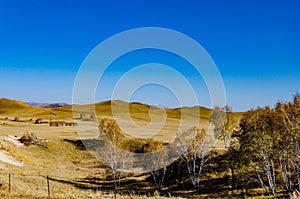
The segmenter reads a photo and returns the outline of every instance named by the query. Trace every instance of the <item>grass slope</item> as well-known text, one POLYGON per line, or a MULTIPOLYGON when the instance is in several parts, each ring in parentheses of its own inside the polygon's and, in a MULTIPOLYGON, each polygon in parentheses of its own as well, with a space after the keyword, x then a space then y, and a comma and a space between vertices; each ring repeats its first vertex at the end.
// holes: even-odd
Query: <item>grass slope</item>
MULTIPOLYGON (((20 136, 27 131, 30 133, 34 133, 39 137, 49 139, 49 149, 39 146, 22 147, 18 148, 10 145, 2 141, 3 149, 24 163, 24 167, 17 167, 0 163, 0 177, 2 185, 0 189, 0 198, 33 198, 36 196, 47 198, 47 190, 46 181, 43 176, 49 175, 51 178, 50 184, 52 198, 111 198, 112 186, 112 182, 110 178, 111 171, 99 163, 84 147, 81 143, 79 136, 75 132, 75 127, 51 127, 47 124, 42 124, 36 125, 31 122, 16 122, 4 119, 6 117, 12 118, 17 117, 21 119, 35 118, 62 120, 71 120, 84 113, 87 118, 95 109, 98 117, 111 117, 116 114, 121 118, 125 118, 129 114, 132 120, 140 126, 144 126, 151 125, 151 120, 158 121, 165 114, 167 119, 161 131, 154 136, 157 141, 166 142, 173 138, 179 127, 181 119, 191 121, 200 115, 199 119, 203 128, 206 128, 210 118, 211 113, 210 109, 198 106, 194 107, 185 107, 173 109, 165 109, 138 103, 127 103, 119 100, 101 102, 91 105, 67 106, 59 108, 41 108, 29 106, 23 102, 1 98, 0 101, 0 135, 6 135, 8 134, 20 136), (13 173, 12 195, 8 196, 8 182, 7 177, 8 173, 13 173), (111 111, 113 106, 114 114, 111 111), (75 114, 73 116, 73 107, 75 114)), ((119 197, 120 198, 147 198, 145 193, 149 194, 149 190, 153 190, 153 185, 149 174, 138 176, 128 174, 122 181, 121 191, 130 195, 119 197), (136 196, 134 193, 130 196, 132 187, 139 191, 136 196)), ((201 193, 205 196, 211 194, 212 190, 216 183, 214 180, 224 180, 223 176, 227 175, 227 170, 216 174, 208 172, 204 178, 202 190, 208 190, 208 193, 201 193)), ((191 186, 188 177, 181 182, 175 182, 176 186, 169 189, 174 189, 173 194, 178 190, 178 195, 186 197, 194 192, 192 188, 187 188, 187 186, 191 186)), ((134 143, 132 140, 126 140, 132 149, 134 144, 138 145, 138 141, 145 141, 136 139, 134 143)), ((234 113, 235 120, 238 122, 243 113, 234 113)), ((133 133, 144 133, 131 128, 133 133)), ((226 194, 226 190, 221 187, 222 194, 226 194)), ((170 181, 172 177, 167 180, 170 181)))
MULTIPOLYGON (((94 104, 71 106, 66 106, 58 108, 42 108, 30 106, 23 102, 4 98, 0 98, 0 115, 20 117, 29 117, 45 119, 53 119, 57 118, 64 119, 73 119, 73 109, 74 111, 75 117, 80 115, 81 113, 90 114, 95 110, 98 117, 111 117, 113 114, 124 115, 128 113, 128 109, 130 115, 133 119, 140 120, 150 121, 149 111, 155 117, 155 113, 165 112, 168 118, 179 119, 183 117, 191 118, 199 115, 200 113, 200 118, 204 120, 209 120, 211 113, 211 109, 199 106, 191 107, 186 107, 170 109, 164 109, 162 108, 139 103, 129 103, 122 101, 118 100, 108 101, 101 102, 94 104)), ((235 118, 239 121, 240 118, 243 113, 234 113, 235 118)))

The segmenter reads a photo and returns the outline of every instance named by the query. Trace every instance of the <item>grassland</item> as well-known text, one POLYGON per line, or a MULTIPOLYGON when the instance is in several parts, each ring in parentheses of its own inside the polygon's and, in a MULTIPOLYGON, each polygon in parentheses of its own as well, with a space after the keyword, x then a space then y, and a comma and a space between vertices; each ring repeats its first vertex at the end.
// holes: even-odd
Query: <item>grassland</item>
MULTIPOLYGON (((123 122, 129 133, 129 137, 136 139, 145 138, 151 138, 159 142, 167 143, 173 140, 178 131, 189 127, 197 122, 200 128, 208 129, 211 110, 203 107, 186 107, 174 109, 164 109, 137 103, 130 104, 120 101, 108 101, 90 105, 77 106, 73 109, 69 106, 53 109, 32 107, 22 102, 1 98, 0 103, 0 136, 13 136, 20 137, 26 132, 35 134, 39 139, 45 139, 49 141, 48 148, 41 146, 17 146, 5 139, 0 139, 1 150, 7 152, 14 158, 24 163, 22 167, 0 162, 0 179, 1 185, 0 192, 2 198, 22 198, 47 197, 46 176, 49 176, 51 193, 52 198, 111 198, 113 183, 109 169, 94 158, 83 146, 81 139, 94 139, 96 135, 91 131, 96 123, 88 120, 95 110, 97 118, 113 118, 113 116, 118 115, 119 122, 123 122), (76 127, 70 126, 51 127, 48 123, 34 124, 36 118, 45 121, 53 120, 62 121, 72 121, 76 118, 82 117, 86 117, 84 132, 79 134, 76 127), (8 194, 8 174, 11 174, 11 194, 8 194), (128 124, 128 115, 132 121, 133 126, 128 124), (161 128, 161 121, 164 117, 166 120, 161 128), (144 127, 148 127, 149 131, 140 131, 144 127), (200 116, 196 113, 200 112, 200 116)), ((150 174, 141 174, 127 173, 121 180, 122 187, 118 191, 123 195, 118 198, 147 198, 155 196, 154 188, 150 178, 150 174)), ((219 190, 217 194, 199 193, 191 188, 187 179, 182 179, 177 186, 162 190, 163 195, 177 197, 210 197, 217 198, 228 194, 228 190, 219 190)), ((218 175, 227 176, 227 170, 220 174, 208 173, 204 177, 206 181, 205 186, 217 179, 218 175)), ((223 142, 219 141, 216 151, 224 150, 223 142)), ((237 123, 243 113, 234 113, 234 117, 237 123)))

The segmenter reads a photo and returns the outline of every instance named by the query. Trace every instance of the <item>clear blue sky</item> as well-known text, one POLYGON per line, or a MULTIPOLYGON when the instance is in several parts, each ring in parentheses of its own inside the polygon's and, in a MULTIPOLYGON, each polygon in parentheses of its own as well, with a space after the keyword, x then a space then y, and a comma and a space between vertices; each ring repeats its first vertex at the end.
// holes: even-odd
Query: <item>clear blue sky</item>
MULTIPOLYGON (((230 1, 202 0, 196 1, 161 0, 141 1, 135 0, 121 1, 108 0, 90 1, 60 1, 50 0, 28 1, 1 0, 0 5, 0 96, 24 101, 47 102, 72 102, 72 90, 77 71, 87 54, 102 41, 115 34, 129 29, 149 26, 170 28, 181 32, 191 37, 197 41, 206 49, 217 65, 223 78, 227 95, 227 102, 237 111, 243 111, 257 106, 272 105, 278 100, 288 101, 293 94, 300 89, 300 4, 298 0, 278 1, 230 1)), ((164 89, 153 86, 146 86, 133 96, 133 100, 138 100, 147 103, 175 106, 174 96, 164 89)), ((106 84, 122 71, 116 64, 108 74, 106 84)), ((202 99, 200 105, 210 106, 208 99, 202 99)), ((97 100, 102 100, 110 97, 100 93, 97 100)), ((137 54, 135 58, 139 58, 142 64, 142 55, 137 54)))

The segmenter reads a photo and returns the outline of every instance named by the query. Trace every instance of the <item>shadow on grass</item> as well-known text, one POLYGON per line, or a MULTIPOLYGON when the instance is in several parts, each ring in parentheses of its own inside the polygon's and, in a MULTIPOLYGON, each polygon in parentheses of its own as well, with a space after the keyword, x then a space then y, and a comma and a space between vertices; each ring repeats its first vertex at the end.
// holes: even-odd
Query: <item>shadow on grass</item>
MULTIPOLYGON (((204 180, 202 182, 198 189, 195 188, 187 178, 185 182, 176 184, 168 187, 164 187, 159 191, 161 196, 168 196, 188 198, 243 198, 247 197, 254 198, 258 196, 262 197, 262 193, 247 193, 246 195, 241 191, 234 193, 230 192, 232 191, 228 186, 227 181, 230 179, 226 178, 220 178, 204 180)), ((121 179, 121 186, 118 190, 118 193, 122 195, 129 195, 134 192, 135 194, 142 195, 153 196, 156 189, 151 181, 151 177, 147 177, 145 174, 145 178, 141 179, 128 178, 126 177, 121 179)), ((106 180, 94 177, 80 179, 72 181, 62 179, 52 178, 48 177, 52 181, 68 184, 81 189, 86 190, 91 190, 95 191, 100 190, 108 193, 113 192, 114 188, 114 183, 112 179, 106 180)), ((276 196, 271 198, 287 198, 287 194, 280 194, 280 193, 276 196)))
MULTIPOLYGON (((95 191, 100 190, 108 192, 112 192, 114 189, 114 181, 112 180, 105 180, 98 178, 95 177, 91 178, 86 178, 72 181, 68 180, 55 178, 53 177, 49 177, 49 180, 52 181, 67 184, 85 190, 91 190, 95 191)), ((149 185, 152 185, 145 181, 141 181, 134 179, 121 178, 121 187, 117 189, 120 194, 127 194, 132 193, 133 189, 135 191, 134 192, 139 194, 146 195, 153 191, 149 185)))
POLYGON ((94 150, 94 151, 104 146, 104 142, 103 140, 91 139, 79 140, 81 139, 76 140, 66 139, 64 139, 64 141, 72 144, 78 149, 81 150, 94 150))
MULTIPOLYGON (((159 191, 161 196, 170 196, 189 198, 239 198, 252 197, 262 196, 262 193, 257 192, 253 192, 250 190, 255 190, 259 188, 258 184, 254 182, 247 185, 248 192, 243 191, 246 185, 241 184, 242 182, 236 183, 234 191, 229 185, 232 184, 230 176, 218 177, 212 178, 204 175, 199 187, 195 188, 190 181, 186 166, 183 161, 179 159, 168 165, 163 188, 159 191)), ((121 179, 121 186, 118 190, 118 193, 123 194, 129 194, 133 192, 142 195, 153 195, 156 189, 154 185, 152 176, 149 174, 141 174, 139 175, 129 174, 121 179)), ((114 183, 112 177, 108 175, 104 178, 91 177, 80 179, 69 180, 53 178, 50 178, 50 180, 71 185, 84 190, 95 190, 93 191, 101 190, 105 192, 112 192, 114 189, 114 183)), ((205 173, 212 174, 208 171, 224 172, 228 171, 228 164, 225 156, 214 154, 210 160, 210 164, 204 167, 205 173)), ((101 140, 90 139, 82 140, 74 140, 66 139, 63 141, 73 144, 78 150, 86 150, 86 147, 96 150, 103 146, 104 142, 101 140)), ((273 198, 286 198, 287 193, 285 196, 278 196, 273 198)))

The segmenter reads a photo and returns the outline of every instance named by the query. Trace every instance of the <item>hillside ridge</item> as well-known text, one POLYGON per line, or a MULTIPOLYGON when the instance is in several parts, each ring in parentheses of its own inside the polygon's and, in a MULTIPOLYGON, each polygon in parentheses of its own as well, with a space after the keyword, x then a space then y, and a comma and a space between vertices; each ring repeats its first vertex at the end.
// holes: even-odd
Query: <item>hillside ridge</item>
MULTIPOLYGON (((52 105, 54 106, 41 107, 31 106, 21 101, 4 98, 0 98, 0 115, 5 116, 24 117, 28 117, 46 119, 66 119, 70 120, 74 118, 74 113, 79 115, 82 113, 92 113, 93 109, 95 108, 97 115, 112 117, 112 105, 114 105, 113 109, 120 113, 126 113, 128 109, 132 117, 148 120, 149 119, 149 113, 150 109, 156 110, 160 109, 165 110, 169 118, 180 118, 183 112, 190 117, 197 116, 199 113, 201 118, 206 119, 210 118, 212 109, 201 106, 196 106, 176 108, 166 108, 145 104, 138 102, 130 102, 130 103, 120 100, 108 100, 92 104, 60 106, 52 105)), ((237 112, 236 115, 243 115, 237 112)))

